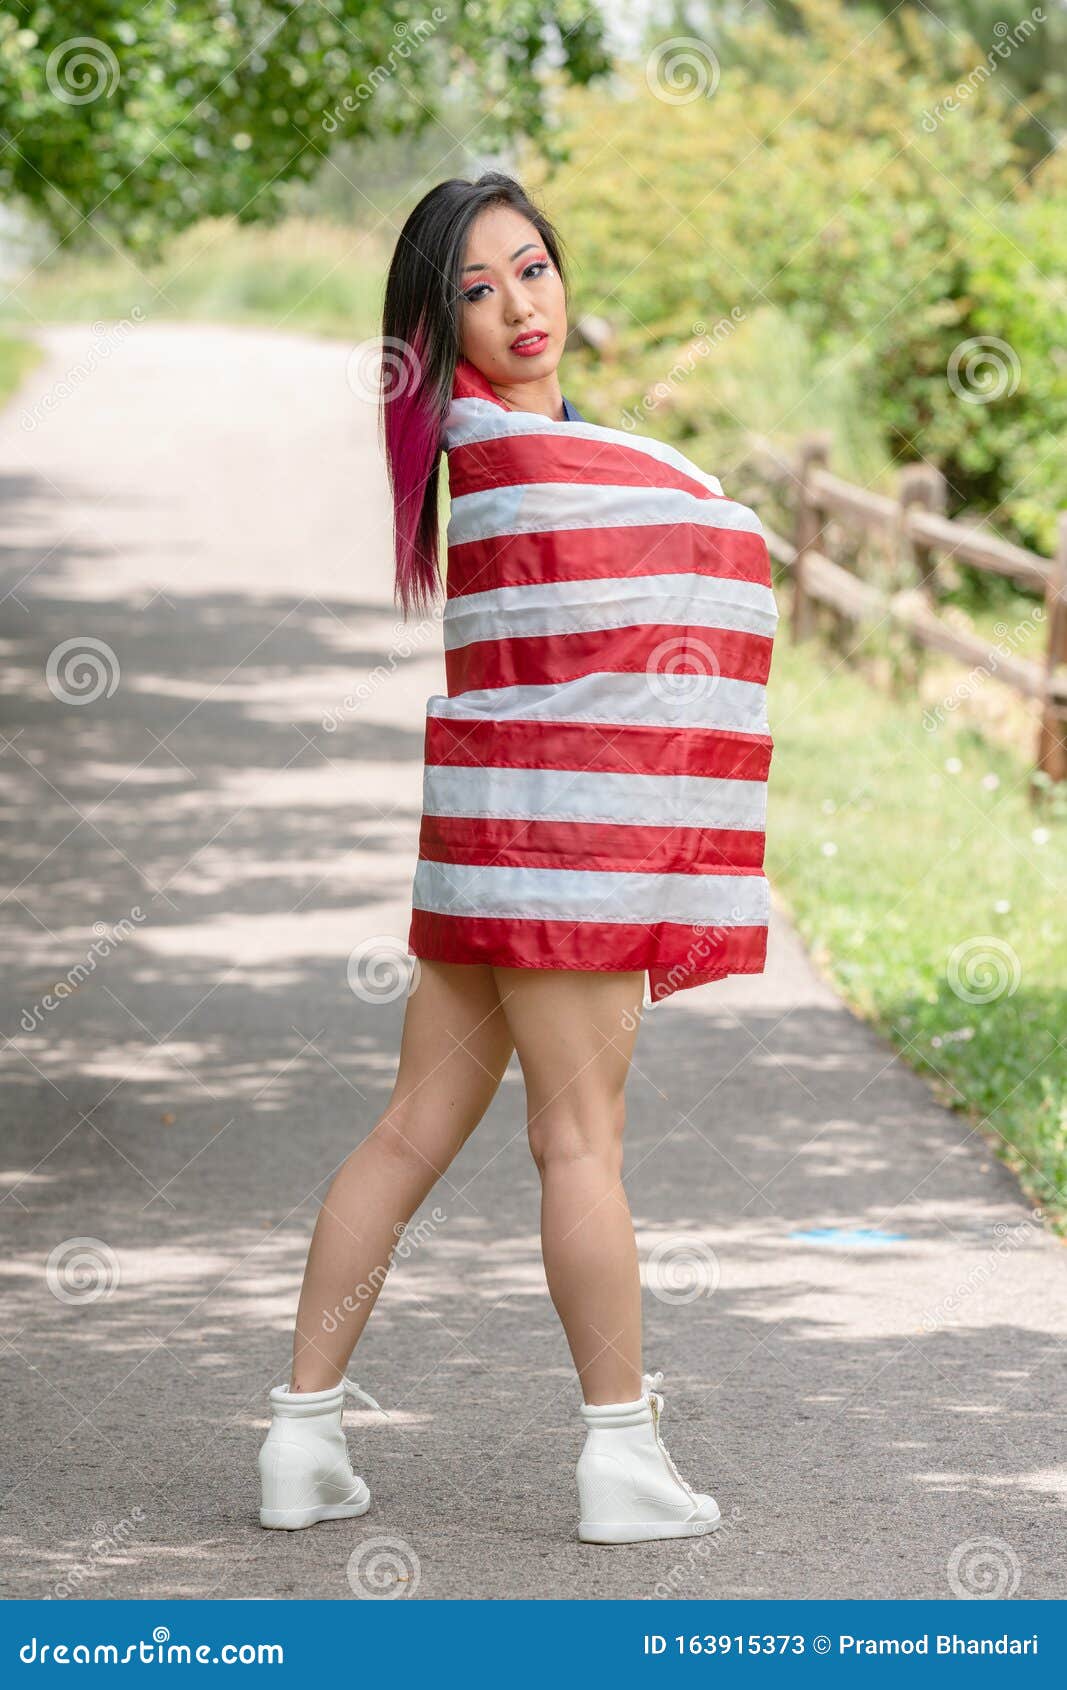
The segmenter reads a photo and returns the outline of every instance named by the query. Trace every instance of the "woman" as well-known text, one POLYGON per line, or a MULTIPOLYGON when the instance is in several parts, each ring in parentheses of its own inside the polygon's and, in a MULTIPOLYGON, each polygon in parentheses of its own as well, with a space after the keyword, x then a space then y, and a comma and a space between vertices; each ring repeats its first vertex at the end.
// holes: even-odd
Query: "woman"
POLYGON ((398 596, 405 610, 431 608, 437 586, 438 473, 442 444, 448 451, 452 503, 444 625, 449 692, 428 701, 423 820, 408 949, 419 959, 406 1008, 395 1087, 384 1115, 335 1176, 315 1226, 298 1307, 290 1382, 271 1391, 274 1420, 260 1455, 264 1525, 294 1527, 366 1511, 370 1492, 350 1468, 341 1420, 345 1390, 379 1406, 343 1373, 377 1295, 352 1299, 352 1286, 379 1287, 394 1239, 479 1124, 515 1051, 526 1084, 529 1142, 542 1181, 541 1233, 546 1280, 580 1380, 586 1440, 577 1468, 580 1538, 601 1543, 699 1535, 719 1525, 718 1504, 680 1477, 659 1435, 661 1374, 642 1373, 640 1268, 622 1173, 625 1086, 649 977, 655 996, 764 965, 766 926, 762 807, 770 748, 762 700, 776 616, 759 521, 677 451, 649 438, 586 424, 564 398, 557 373, 567 334, 567 297, 558 237, 546 217, 506 175, 439 184, 415 207, 401 233, 388 277, 382 326, 397 391, 382 395, 386 453, 394 499, 398 596))

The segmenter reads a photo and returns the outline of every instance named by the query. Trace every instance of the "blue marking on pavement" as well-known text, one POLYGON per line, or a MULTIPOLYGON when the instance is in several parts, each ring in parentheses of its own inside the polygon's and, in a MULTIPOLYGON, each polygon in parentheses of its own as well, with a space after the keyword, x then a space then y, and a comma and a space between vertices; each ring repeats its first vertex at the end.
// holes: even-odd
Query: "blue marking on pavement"
POLYGON ((823 1245, 876 1246, 906 1240, 907 1234, 885 1232, 880 1230, 863 1228, 851 1229, 828 1227, 796 1231, 789 1233, 791 1239, 823 1245))

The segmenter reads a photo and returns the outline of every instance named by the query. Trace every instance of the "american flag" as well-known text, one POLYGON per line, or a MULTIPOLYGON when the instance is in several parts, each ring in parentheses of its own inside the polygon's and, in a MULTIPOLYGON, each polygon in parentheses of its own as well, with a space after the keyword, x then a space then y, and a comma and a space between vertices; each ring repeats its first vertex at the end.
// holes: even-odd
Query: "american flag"
POLYGON ((644 435, 509 408, 474 367, 461 360, 444 429, 451 499, 443 623, 447 692, 427 699, 421 827, 407 949, 417 957, 550 969, 647 970, 650 1000, 730 974, 763 972, 770 890, 763 871, 767 784, 772 748, 765 694, 777 619, 768 552, 758 518, 676 448, 644 435))

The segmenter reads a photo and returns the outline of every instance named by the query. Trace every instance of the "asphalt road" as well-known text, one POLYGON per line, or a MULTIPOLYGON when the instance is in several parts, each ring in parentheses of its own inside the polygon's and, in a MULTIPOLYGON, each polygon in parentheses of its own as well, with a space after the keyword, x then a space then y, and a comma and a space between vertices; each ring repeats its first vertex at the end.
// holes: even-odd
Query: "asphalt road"
POLYGON ((292 334, 149 323, 92 335, 89 326, 47 329, 48 357, 0 418, 5 864, 3 1263, 4 1468, 0 1522, 5 1594, 34 1597, 568 1597, 1064 1597, 1066 1257, 984 1145, 817 976, 777 902, 766 974, 680 993, 645 1016, 630 1082, 626 1182, 647 1274, 645 1366, 665 1372, 665 1439, 683 1472, 718 1497, 725 1525, 712 1539, 611 1548, 579 1544, 573 1470, 582 1442, 578 1390, 539 1264, 537 1176, 524 1139, 521 1080, 514 1062, 489 1116, 411 1224, 412 1252, 394 1267, 349 1372, 391 1412, 347 1411, 354 1461, 374 1493, 369 1514, 291 1534, 260 1529, 255 1455, 267 1423, 267 1389, 287 1376, 291 1322, 314 1215, 334 1169, 375 1120, 390 1089, 404 1003, 394 985, 368 1003, 348 986, 348 958, 367 939, 404 948, 419 812, 424 698, 444 688, 439 629, 398 628, 389 581, 389 515, 372 410, 352 397, 345 346, 292 334))

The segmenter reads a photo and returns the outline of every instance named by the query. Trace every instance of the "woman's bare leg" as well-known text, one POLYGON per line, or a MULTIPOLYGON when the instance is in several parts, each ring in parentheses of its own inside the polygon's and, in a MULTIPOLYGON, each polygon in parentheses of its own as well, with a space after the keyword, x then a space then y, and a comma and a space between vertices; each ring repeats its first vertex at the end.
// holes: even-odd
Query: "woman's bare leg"
POLYGON ((541 1231, 545 1273, 551 1297, 563 1326, 587 1403, 634 1401, 641 1392, 641 1297, 638 1259, 631 1215, 621 1178, 623 1158, 624 1089, 643 1007, 644 971, 606 973, 493 967, 503 1007, 526 1083, 529 1141, 542 1182, 541 1231))
POLYGON ((422 959, 418 984, 407 1000, 396 1081, 386 1112, 341 1166, 329 1188, 313 1232, 297 1313, 290 1384, 293 1390, 316 1391, 338 1384, 387 1273, 399 1225, 408 1221, 486 1113, 514 1049, 490 965, 441 963, 422 959))

